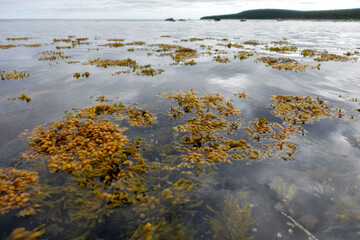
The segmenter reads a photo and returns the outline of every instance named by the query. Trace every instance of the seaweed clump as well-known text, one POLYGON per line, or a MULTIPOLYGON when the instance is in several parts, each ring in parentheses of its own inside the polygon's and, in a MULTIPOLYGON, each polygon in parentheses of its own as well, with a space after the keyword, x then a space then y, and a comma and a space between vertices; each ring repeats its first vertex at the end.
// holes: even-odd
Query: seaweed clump
POLYGON ((7 40, 10 41, 25 40, 29 40, 30 38, 29 37, 25 37, 13 38, 8 37, 7 40))
POLYGON ((147 44, 145 42, 141 41, 133 41, 135 42, 126 43, 126 45, 132 45, 141 46, 147 44))
POLYGON ((125 67, 129 67, 134 71, 139 67, 136 61, 129 58, 121 60, 115 60, 105 59, 101 60, 98 58, 93 60, 89 60, 89 62, 85 63, 82 64, 84 65, 95 65, 98 67, 104 68, 111 67, 121 66, 125 67))
POLYGON ((312 123, 313 121, 317 121, 321 118, 331 117, 330 108, 324 104, 324 101, 319 98, 315 99, 309 96, 304 97, 300 96, 282 95, 271 96, 274 103, 270 107, 274 109, 272 113, 277 116, 282 118, 295 124, 300 123, 304 124, 307 123, 312 123))
POLYGON ((7 49, 17 47, 17 45, 9 44, 7 45, 0 45, 0 49, 7 49))
POLYGON ((304 57, 312 57, 316 55, 317 53, 318 55, 318 51, 311 49, 304 49, 301 51, 301 55, 304 57))
POLYGON ((160 49, 156 49, 155 52, 167 52, 172 50, 181 48, 181 46, 177 45, 161 44, 153 44, 150 46, 157 47, 160 49))
POLYGON ((19 46, 30 47, 40 47, 44 45, 41 44, 23 44, 19 46))
POLYGON ((325 51, 319 54, 319 57, 315 58, 314 59, 314 60, 319 62, 328 61, 342 61, 340 62, 353 61, 357 59, 355 58, 351 58, 344 56, 335 54, 331 54, 325 51))
POLYGON ((249 41, 244 41, 243 44, 256 46, 262 44, 258 42, 259 41, 253 40, 247 40, 249 41))
POLYGON ((34 184, 38 182, 38 175, 36 172, 32 172, 20 170, 17 170, 13 168, 7 168, 3 169, 0 169, 0 214, 7 214, 10 210, 17 209, 22 207, 27 206, 30 199, 30 193, 26 192, 34 184))
POLYGON ((290 137, 294 135, 296 131, 304 132, 303 128, 299 127, 300 126, 295 126, 290 123, 286 122, 283 124, 276 123, 272 123, 265 119, 265 118, 261 116, 256 120, 252 120, 249 126, 246 127, 246 130, 251 134, 251 138, 259 142, 265 139, 267 140, 265 146, 267 150, 267 153, 270 157, 273 149, 278 150, 278 152, 286 151, 284 155, 280 156, 285 160, 289 160, 293 159, 293 155, 297 150, 297 146, 293 143, 286 140, 290 137))
POLYGON ((251 56, 253 56, 253 53, 246 51, 239 51, 239 53, 234 55, 234 59, 244 60, 250 57, 251 56))
POLYGON ((107 47, 114 48, 121 47, 125 46, 125 44, 120 42, 113 42, 115 43, 110 43, 99 45, 97 45, 103 47, 107 47))
POLYGON ((184 65, 192 65, 190 66, 196 65, 196 61, 193 59, 187 62, 184 62, 184 65))
POLYGON ((72 46, 56 46, 56 48, 57 50, 62 49, 71 49, 72 46))
POLYGON ((172 58, 176 63, 183 62, 189 59, 196 58, 198 57, 197 52, 196 50, 190 48, 178 47, 171 55, 172 58))
POLYGON ((40 54, 46 56, 44 57, 39 58, 39 61, 44 61, 48 60, 53 61, 59 59, 67 59, 72 57, 70 56, 63 55, 64 53, 60 51, 59 52, 51 51, 42 51, 44 52, 40 52, 40 54))
POLYGON ((231 61, 226 57, 222 57, 219 55, 215 56, 214 56, 213 60, 221 63, 227 63, 231 61))
POLYGON ((65 39, 67 38, 63 39, 59 39, 55 38, 54 37, 53 42, 66 42, 67 43, 72 41, 71 38, 65 39))
POLYGON ((165 71, 162 69, 144 68, 146 69, 142 69, 141 71, 136 72, 136 75, 151 76, 159 75, 163 72, 165 71))
POLYGON ((154 123, 156 119, 155 115, 151 113, 144 109, 140 109, 134 106, 125 106, 121 103, 117 104, 115 103, 111 105, 105 104, 98 104, 87 108, 83 108, 76 116, 82 118, 94 119, 98 118, 102 115, 112 115, 115 119, 119 120, 128 119, 131 126, 146 126, 150 125, 154 123))
POLYGON ((101 102, 109 102, 109 100, 107 97, 106 99, 104 95, 103 95, 98 97, 97 96, 96 101, 101 102))
POLYGON ((20 97, 16 97, 20 100, 25 101, 28 103, 31 101, 31 98, 23 93, 22 94, 22 95, 18 96, 20 97))
POLYGON ((270 51, 283 53, 294 52, 298 51, 297 50, 297 47, 295 46, 284 46, 278 47, 280 46, 276 46, 274 47, 268 47, 269 52, 270 51))
POLYGON ((237 96, 239 98, 247 98, 247 94, 244 92, 238 92, 240 93, 236 93, 235 96, 237 96))
POLYGON ((51 124, 49 127, 41 126, 36 127, 28 138, 30 150, 22 155, 22 158, 29 159, 34 159, 42 156, 46 158, 50 172, 64 171, 74 176, 80 187, 91 189, 97 199, 103 200, 107 207, 115 207, 140 200, 146 190, 141 180, 146 172, 147 168, 146 160, 141 156, 140 151, 143 140, 139 137, 130 141, 123 133, 128 129, 120 128, 101 116, 116 114, 123 119, 128 118, 131 124, 135 126, 141 126, 148 125, 153 122, 155 117, 150 113, 145 110, 141 111, 135 107, 125 107, 121 104, 117 105, 109 105, 101 104, 89 108, 83 109, 75 116, 69 116, 67 120, 51 124), (152 117, 152 119, 146 118, 146 116, 152 117), (129 116, 119 116, 125 114, 129 116))
POLYGON ((1 80, 10 79, 22 79, 26 78, 30 76, 31 75, 24 72, 19 72, 19 73, 15 70, 14 69, 13 73, 6 73, 5 71, 1 71, 0 69, 0 76, 1 80))
POLYGON ((91 75, 90 74, 89 72, 86 72, 81 74, 79 73, 74 73, 73 78, 80 79, 78 78, 83 77, 87 78, 91 75))
POLYGON ((184 134, 180 149, 187 154, 181 156, 185 161, 180 164, 179 167, 184 166, 189 168, 194 165, 198 166, 223 161, 229 163, 231 158, 236 159, 242 159, 248 154, 250 159, 257 159, 260 155, 253 153, 257 151, 249 148, 252 147, 244 140, 232 140, 220 135, 226 133, 231 132, 238 128, 239 124, 235 121, 228 122, 225 118, 227 117, 241 115, 240 110, 236 109, 230 101, 225 101, 225 98, 218 94, 213 94, 209 93, 199 97, 196 92, 187 90, 183 92, 164 94, 165 99, 173 100, 179 107, 172 107, 168 115, 173 118, 181 118, 186 114, 193 115, 187 119, 183 125, 179 125, 173 129, 177 132, 184 132, 189 134, 184 134), (231 150, 238 152, 237 154, 228 155, 231 150))
POLYGON ((293 71, 298 72, 302 72, 306 71, 307 68, 316 69, 320 70, 320 64, 319 64, 315 66, 306 64, 302 64, 297 61, 297 60, 289 58, 282 58, 266 57, 262 57, 257 59, 257 61, 261 61, 262 62, 267 63, 266 67, 271 67, 275 69, 281 70, 281 69, 293 71))

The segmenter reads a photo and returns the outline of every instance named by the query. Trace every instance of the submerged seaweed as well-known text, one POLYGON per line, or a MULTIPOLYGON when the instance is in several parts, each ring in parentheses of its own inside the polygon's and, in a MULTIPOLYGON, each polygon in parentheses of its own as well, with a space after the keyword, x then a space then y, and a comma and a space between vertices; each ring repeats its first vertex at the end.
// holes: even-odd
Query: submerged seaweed
POLYGON ((236 199, 232 197, 228 197, 229 199, 225 200, 223 205, 223 209, 217 211, 208 206, 206 207, 213 213, 213 217, 208 216, 204 218, 210 225, 214 235, 214 239, 220 239, 243 240, 250 240, 254 238, 248 235, 250 228, 256 221, 251 216, 251 206, 246 204, 243 208, 237 203, 236 199))

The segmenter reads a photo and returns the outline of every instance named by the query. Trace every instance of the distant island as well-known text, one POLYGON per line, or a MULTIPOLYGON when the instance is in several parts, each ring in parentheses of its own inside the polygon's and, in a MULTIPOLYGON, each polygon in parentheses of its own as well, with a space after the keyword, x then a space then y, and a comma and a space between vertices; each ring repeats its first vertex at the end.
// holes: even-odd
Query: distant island
POLYGON ((249 10, 233 14, 220 15, 206 16, 199 18, 203 20, 206 19, 252 19, 307 19, 322 20, 320 19, 327 20, 360 20, 360 8, 353 9, 332 10, 310 11, 289 10, 277 9, 263 9, 249 10))

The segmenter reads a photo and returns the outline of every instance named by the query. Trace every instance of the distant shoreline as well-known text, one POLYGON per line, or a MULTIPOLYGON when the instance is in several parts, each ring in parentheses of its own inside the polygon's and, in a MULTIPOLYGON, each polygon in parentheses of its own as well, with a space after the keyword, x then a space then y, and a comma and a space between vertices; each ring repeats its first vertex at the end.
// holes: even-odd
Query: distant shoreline
POLYGON ((293 20, 360 20, 360 8, 356 8, 352 9, 331 10, 311 11, 300 11, 296 10, 274 9, 261 9, 249 10, 233 14, 216 15, 201 17, 200 20, 213 19, 235 19, 247 19, 270 20, 280 19, 293 20))
MULTIPOLYGON (((0 19, 0 21, 115 21, 138 22, 142 21, 147 22, 165 22, 164 19, 0 19)), ((281 20, 294 21, 306 21, 325 22, 329 21, 336 22, 356 22, 360 21, 360 19, 283 19, 281 20)), ((275 21, 278 19, 246 19, 249 21, 275 21)), ((201 21, 206 20, 211 21, 214 19, 190 19, 192 20, 188 20, 185 22, 197 21, 201 21)), ((220 20, 227 21, 236 21, 240 19, 222 19, 220 20)), ((180 22, 182 21, 178 21, 176 22, 180 22)))

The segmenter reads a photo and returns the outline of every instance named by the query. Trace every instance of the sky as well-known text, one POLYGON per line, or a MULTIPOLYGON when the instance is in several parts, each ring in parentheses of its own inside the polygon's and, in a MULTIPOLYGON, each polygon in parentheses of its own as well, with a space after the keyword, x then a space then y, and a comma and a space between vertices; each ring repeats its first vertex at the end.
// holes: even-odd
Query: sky
POLYGON ((337 9, 360 8, 360 0, 221 0, 129 0, 0 0, 0 19, 162 19, 171 17, 177 19, 198 19, 203 16, 237 13, 246 10, 255 9, 272 8, 302 10, 322 10, 337 9))

